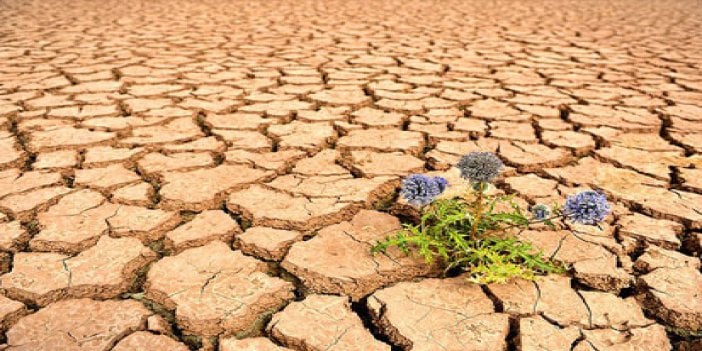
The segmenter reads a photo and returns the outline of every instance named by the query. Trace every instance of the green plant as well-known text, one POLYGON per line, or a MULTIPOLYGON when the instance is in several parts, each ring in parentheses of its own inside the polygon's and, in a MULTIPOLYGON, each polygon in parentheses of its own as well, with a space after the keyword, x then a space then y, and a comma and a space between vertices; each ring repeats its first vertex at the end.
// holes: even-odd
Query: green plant
POLYGON ((435 200, 449 184, 445 179, 416 174, 408 177, 403 181, 401 196, 411 204, 418 207, 422 213, 417 224, 404 224, 403 229, 375 245, 371 252, 384 252, 392 246, 409 255, 414 253, 424 258, 427 263, 437 263, 443 266, 446 272, 455 270, 466 271, 469 280, 480 283, 502 283, 514 277, 530 279, 543 274, 564 272, 564 266, 547 258, 529 243, 521 241, 511 235, 511 231, 537 223, 554 226, 553 220, 560 218, 595 226, 610 212, 609 206, 603 195, 592 191, 582 192, 567 199, 565 210, 550 207, 540 204, 533 207, 530 214, 522 210, 509 195, 487 195, 490 181, 496 177, 502 167, 502 162, 492 153, 472 153, 461 159, 457 166, 461 171, 462 177, 469 181, 470 188, 463 198, 435 200))
POLYGON ((405 224, 403 229, 373 247, 373 252, 385 251, 391 246, 396 246, 409 255, 413 250, 428 263, 438 262, 448 271, 456 269, 467 271, 470 280, 481 283, 504 282, 513 277, 532 279, 538 274, 561 272, 562 267, 542 258, 542 253, 535 249, 529 244, 510 237, 491 236, 482 238, 477 237, 489 232, 499 233, 499 229, 505 225, 523 225, 529 222, 517 206, 512 207, 514 211, 505 213, 494 211, 497 204, 506 202, 513 206, 508 196, 496 196, 486 201, 481 221, 476 221, 475 212, 476 204, 467 203, 464 199, 444 199, 435 201, 425 208, 418 224, 405 224), (476 227, 476 236, 470 236, 472 227, 476 227))

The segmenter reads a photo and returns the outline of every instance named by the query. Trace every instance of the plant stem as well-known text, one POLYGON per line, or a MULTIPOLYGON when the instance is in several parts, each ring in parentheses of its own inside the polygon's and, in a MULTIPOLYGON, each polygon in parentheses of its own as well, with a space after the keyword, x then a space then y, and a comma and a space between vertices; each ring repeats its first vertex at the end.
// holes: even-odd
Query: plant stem
POLYGON ((524 226, 528 226, 532 224, 541 223, 553 220, 559 218, 566 218, 572 215, 561 214, 557 214, 552 216, 551 217, 540 220, 534 220, 530 221, 526 224, 513 224, 503 228, 499 228, 491 231, 504 231, 515 227, 524 226))
POLYGON ((476 238, 477 229, 481 219, 482 215, 483 205, 483 201, 484 183, 480 182, 482 183, 478 183, 478 188, 479 186, 478 192, 476 212, 475 212, 473 224, 471 230, 471 238, 476 238))

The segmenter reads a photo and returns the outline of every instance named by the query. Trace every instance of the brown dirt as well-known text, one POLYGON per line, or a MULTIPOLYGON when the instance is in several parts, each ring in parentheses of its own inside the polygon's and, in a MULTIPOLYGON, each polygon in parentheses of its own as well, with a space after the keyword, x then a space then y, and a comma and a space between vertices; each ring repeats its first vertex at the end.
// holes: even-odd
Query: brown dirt
POLYGON ((700 255, 702 251, 702 44, 699 33, 702 6, 695 0, 588 2, 570 0, 364 1, 120 0, 92 1, 6 0, 0 4, 0 282, 0 349, 132 350, 147 345, 150 349, 255 350, 435 350, 437 342, 446 350, 663 350, 679 344, 681 350, 697 347, 702 326, 700 255), (371 256, 367 248, 400 225, 394 214, 409 213, 406 204, 394 200, 401 177, 413 172, 441 174, 462 188, 453 165, 464 152, 495 150, 508 166, 494 190, 514 194, 521 204, 560 202, 582 188, 605 191, 616 209, 601 231, 574 225, 552 230, 541 228, 519 234, 551 256, 572 266, 567 275, 479 287, 459 279, 437 280, 435 269, 399 255, 371 256))

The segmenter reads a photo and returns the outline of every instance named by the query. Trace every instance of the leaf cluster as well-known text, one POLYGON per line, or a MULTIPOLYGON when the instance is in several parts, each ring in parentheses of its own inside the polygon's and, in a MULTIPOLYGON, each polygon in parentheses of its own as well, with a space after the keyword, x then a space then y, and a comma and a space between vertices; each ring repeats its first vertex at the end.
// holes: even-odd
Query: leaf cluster
POLYGON ((447 271, 460 270, 466 272, 470 280, 483 284, 506 281, 515 277, 529 279, 534 279, 537 275, 563 271, 562 267, 542 257, 542 253, 535 249, 530 243, 522 242, 515 238, 504 237, 504 229, 513 227, 529 225, 530 221, 518 206, 512 202, 511 197, 499 195, 468 202, 462 199, 440 199, 425 207, 418 224, 405 224, 404 228, 393 235, 378 243, 373 247, 372 252, 384 252, 393 245, 408 255, 415 254, 420 256, 428 263, 439 262, 447 271), (481 208, 477 209, 478 201, 482 201, 481 208), (470 236, 476 226, 474 237, 470 236))

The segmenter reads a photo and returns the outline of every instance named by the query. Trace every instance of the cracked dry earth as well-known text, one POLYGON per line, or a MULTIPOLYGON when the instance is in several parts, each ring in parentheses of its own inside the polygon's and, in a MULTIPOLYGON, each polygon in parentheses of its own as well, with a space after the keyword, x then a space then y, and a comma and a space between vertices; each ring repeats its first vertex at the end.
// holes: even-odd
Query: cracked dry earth
POLYGON ((84 1, 5 1, 0 6, 0 350, 115 351, 142 350, 294 351, 415 350, 625 351, 702 350, 702 277, 699 260, 702 229, 702 8, 699 1, 389 1, 84 1), (582 189, 600 189, 614 202, 614 212, 602 229, 571 225, 551 230, 537 226, 516 234, 572 268, 566 274, 485 286, 468 283, 462 276, 441 278, 436 268, 395 252, 371 257, 370 245, 397 229, 412 211, 396 197, 400 178, 414 172, 432 172, 461 184, 452 166, 464 152, 495 150, 508 166, 494 190, 515 195, 523 205, 557 202, 582 189))

